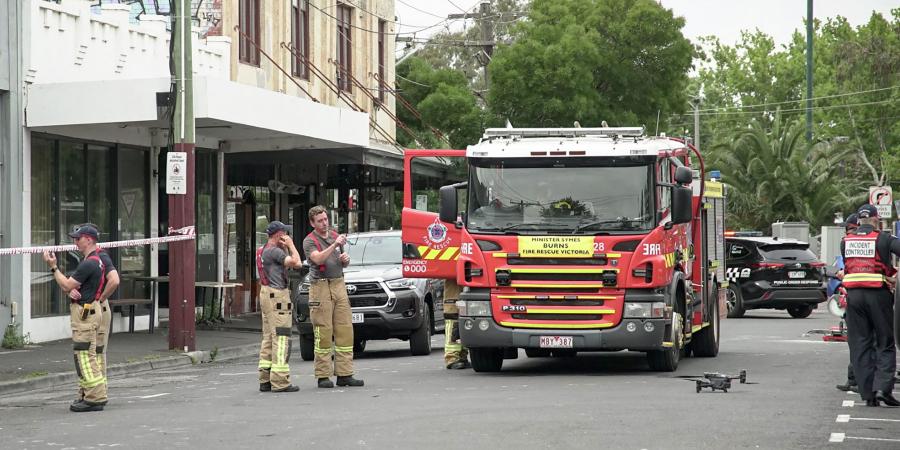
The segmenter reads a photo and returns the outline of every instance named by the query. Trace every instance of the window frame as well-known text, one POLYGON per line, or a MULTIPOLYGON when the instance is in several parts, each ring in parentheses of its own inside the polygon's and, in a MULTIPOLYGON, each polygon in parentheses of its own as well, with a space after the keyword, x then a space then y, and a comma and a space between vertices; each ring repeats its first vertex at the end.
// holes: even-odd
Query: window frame
POLYGON ((353 69, 352 58, 352 23, 353 9, 350 5, 338 2, 336 10, 336 38, 337 64, 336 73, 337 85, 340 92, 352 93, 352 85, 350 78, 353 69))
POLYGON ((308 81, 310 78, 310 72, 308 62, 310 55, 309 4, 309 0, 292 0, 291 10, 292 43, 295 50, 299 56, 292 55, 292 75, 308 81))
POLYGON ((258 47, 260 40, 260 0, 239 0, 238 22, 242 33, 239 36, 239 62, 245 64, 258 67, 260 66, 260 51, 258 47), (252 42, 244 37, 244 34, 254 41, 252 42))

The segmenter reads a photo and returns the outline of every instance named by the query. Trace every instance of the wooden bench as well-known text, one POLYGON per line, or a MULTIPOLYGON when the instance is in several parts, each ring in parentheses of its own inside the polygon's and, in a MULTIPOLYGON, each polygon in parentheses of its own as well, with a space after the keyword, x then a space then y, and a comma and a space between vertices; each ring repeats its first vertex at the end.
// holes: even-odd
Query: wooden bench
MULTIPOLYGON (((130 313, 129 322, 129 332, 134 333, 135 314, 136 306, 139 305, 150 305, 149 328, 149 333, 154 334, 154 313, 155 307, 154 302, 150 299, 137 298, 135 299, 110 299, 109 302, 110 308, 117 306, 129 306, 130 313)), ((113 323, 111 320, 109 333, 112 334, 113 330, 113 323)))

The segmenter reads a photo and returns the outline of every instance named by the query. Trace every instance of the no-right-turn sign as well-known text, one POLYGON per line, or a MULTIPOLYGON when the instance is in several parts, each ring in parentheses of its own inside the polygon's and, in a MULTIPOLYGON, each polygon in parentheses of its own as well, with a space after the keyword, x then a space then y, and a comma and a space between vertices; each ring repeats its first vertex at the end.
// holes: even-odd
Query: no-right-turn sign
POLYGON ((879 216, 883 218, 891 218, 892 192, 892 188, 889 186, 871 186, 869 189, 869 203, 877 207, 879 216))

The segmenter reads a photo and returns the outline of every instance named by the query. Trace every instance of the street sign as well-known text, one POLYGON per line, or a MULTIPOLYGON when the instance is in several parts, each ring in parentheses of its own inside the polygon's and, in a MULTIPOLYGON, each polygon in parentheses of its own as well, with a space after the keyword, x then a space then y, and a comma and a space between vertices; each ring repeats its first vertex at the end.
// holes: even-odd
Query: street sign
POLYGON ((428 205, 428 196, 426 195, 416 195, 416 204, 415 209, 418 210, 423 211, 427 211, 428 205))
POLYGON ((167 152, 166 184, 166 194, 186 194, 187 156, 187 152, 167 152))
POLYGON ((879 216, 886 219, 891 218, 892 192, 892 188, 889 186, 871 186, 869 189, 869 203, 877 208, 879 216))

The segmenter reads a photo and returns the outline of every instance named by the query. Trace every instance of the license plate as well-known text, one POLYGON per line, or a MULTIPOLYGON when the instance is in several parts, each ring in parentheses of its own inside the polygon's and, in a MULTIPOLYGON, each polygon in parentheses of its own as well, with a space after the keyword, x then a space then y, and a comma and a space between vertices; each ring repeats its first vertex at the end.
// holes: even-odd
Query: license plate
POLYGON ((806 276, 806 272, 804 271, 789 271, 788 273, 788 277, 794 279, 804 278, 806 276))
POLYGON ((573 348, 573 336, 540 336, 539 343, 540 348, 573 348))
POLYGON ((364 314, 362 313, 352 313, 352 323, 363 323, 364 321, 364 314))

